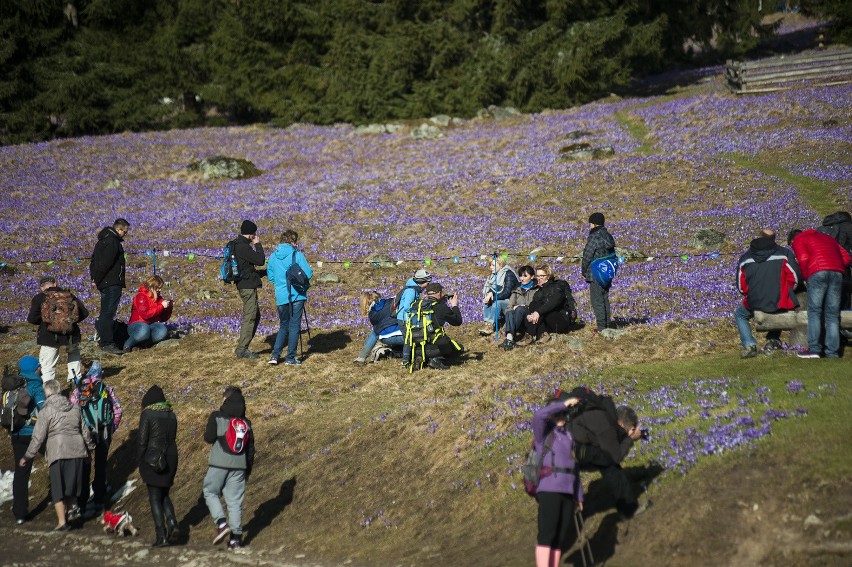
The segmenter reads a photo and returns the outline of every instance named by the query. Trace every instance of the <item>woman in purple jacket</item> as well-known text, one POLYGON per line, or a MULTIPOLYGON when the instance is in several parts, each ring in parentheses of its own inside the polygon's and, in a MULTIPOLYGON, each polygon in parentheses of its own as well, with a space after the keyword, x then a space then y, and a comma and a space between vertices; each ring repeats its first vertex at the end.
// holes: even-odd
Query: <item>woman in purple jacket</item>
POLYGON ((559 390, 549 403, 535 412, 532 420, 536 453, 541 457, 546 448, 542 461, 542 472, 537 490, 538 512, 538 530, 536 552, 536 567, 557 567, 560 563, 562 551, 570 546, 568 541, 575 505, 582 509, 583 494, 579 476, 572 454, 573 438, 565 426, 568 419, 566 409, 579 403, 579 399, 559 390))

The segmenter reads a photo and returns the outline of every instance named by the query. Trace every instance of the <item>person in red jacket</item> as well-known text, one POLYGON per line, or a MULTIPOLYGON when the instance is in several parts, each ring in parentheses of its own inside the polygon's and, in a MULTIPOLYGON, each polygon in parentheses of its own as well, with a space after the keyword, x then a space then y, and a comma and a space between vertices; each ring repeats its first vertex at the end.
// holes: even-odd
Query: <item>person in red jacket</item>
POLYGON ((827 358, 839 358, 840 330, 839 323, 843 273, 852 261, 848 252, 840 246, 836 240, 830 236, 811 229, 804 231, 793 229, 788 236, 788 244, 792 246, 804 279, 807 283, 808 315, 808 350, 798 354, 803 358, 819 358, 823 350, 827 358), (824 344, 820 343, 820 337, 823 327, 822 320, 824 314, 825 334, 824 344))
POLYGON ((148 278, 140 287, 133 301, 130 320, 128 324, 128 330, 129 338, 125 341, 123 349, 125 353, 130 352, 135 345, 148 341, 153 345, 167 338, 168 330, 164 323, 169 319, 172 313, 173 303, 159 295, 165 282, 158 276, 154 275, 148 278))

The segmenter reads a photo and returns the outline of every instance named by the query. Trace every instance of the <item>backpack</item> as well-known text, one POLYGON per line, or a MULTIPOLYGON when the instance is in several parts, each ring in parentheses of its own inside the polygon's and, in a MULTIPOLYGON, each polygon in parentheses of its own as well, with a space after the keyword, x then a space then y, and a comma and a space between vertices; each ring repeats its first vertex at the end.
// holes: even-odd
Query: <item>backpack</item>
POLYGON ((9 372, 8 367, 4 367, 2 382, 2 394, 0 398, 0 425, 12 433, 19 430, 27 424, 31 417, 29 408, 32 398, 26 388, 26 379, 18 375, 9 372))
POLYGON ((537 494, 537 490, 541 479, 555 473, 574 473, 574 468, 544 466, 543 462, 548 452, 552 452, 552 446, 554 438, 554 433, 552 430, 546 437, 543 445, 541 455, 536 451, 534 440, 527 455, 525 464, 521 468, 523 476, 524 488, 526 493, 534 498, 537 494))
POLYGON ((114 410, 107 386, 100 379, 78 385, 79 395, 79 405, 84 422, 93 434, 99 441, 108 439, 113 427, 114 410))
MULTIPOLYGON (((568 395, 579 399, 580 403, 568 409, 569 416, 572 418, 582 412, 592 409, 599 409, 604 411, 611 425, 615 427, 617 432, 623 430, 618 424, 618 419, 616 406, 612 397, 608 395, 603 395, 595 393, 589 387, 581 386, 570 391, 568 395)), ((556 392, 558 397, 560 392, 556 392)))
POLYGON ((243 453, 247 447, 250 434, 250 428, 247 422, 243 418, 232 417, 229 421, 224 438, 227 449, 232 453, 238 455, 243 453))
POLYGON ((414 302, 406 320, 406 328, 404 338, 405 344, 411 346, 411 358, 408 362, 412 372, 419 347, 420 361, 420 369, 426 362, 426 345, 435 343, 439 337, 444 335, 443 327, 436 327, 433 323, 432 318, 434 314, 434 301, 430 299, 421 299, 414 302))
POLYGON ((420 286, 405 286, 398 292, 394 298, 392 306, 393 311, 395 315, 398 315, 401 307, 400 303, 403 295, 406 290, 411 289, 415 290, 415 295, 414 299, 411 304, 405 307, 409 307, 418 300, 421 292, 420 286))
POLYGON ((224 283, 235 283, 239 281, 241 276, 240 275, 237 259, 234 253, 236 241, 232 240, 225 245, 222 256, 222 264, 220 270, 220 277, 224 283))
POLYGON ((608 288, 611 284, 617 272, 619 266, 617 257, 614 252, 609 255, 593 260, 590 265, 590 272, 595 282, 604 289, 608 288))
MULTIPOLYGON (((301 267, 296 261, 296 250, 294 249, 291 258, 291 264, 288 268, 285 274, 285 278, 287 282, 289 290, 295 290, 298 295, 305 295, 310 285, 310 281, 307 275, 301 267)), ((287 295, 293 295, 290 291, 287 295)))
POLYGON ((48 332, 59 334, 68 335, 73 333, 74 326, 79 320, 79 310, 77 302, 70 290, 64 289, 56 289, 45 291, 45 298, 41 306, 41 316, 42 322, 46 324, 48 332))

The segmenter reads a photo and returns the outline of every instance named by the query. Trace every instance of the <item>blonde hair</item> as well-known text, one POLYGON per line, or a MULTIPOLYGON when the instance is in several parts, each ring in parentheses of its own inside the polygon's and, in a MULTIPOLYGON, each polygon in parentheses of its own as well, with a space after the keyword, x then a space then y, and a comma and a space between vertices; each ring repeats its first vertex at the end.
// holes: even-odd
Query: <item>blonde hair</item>
POLYGON ((540 271, 544 272, 547 276, 549 282, 553 277, 553 272, 551 267, 547 263, 543 263, 535 267, 536 272, 540 271))
POLYGON ((368 292, 364 292, 360 295, 359 302, 361 314, 366 317, 369 314, 372 303, 377 300, 381 298, 381 295, 377 292, 372 291, 368 292))
POLYGON ((146 279, 143 283, 148 292, 149 295, 152 299, 156 297, 156 291, 162 289, 164 281, 160 276, 154 275, 146 279))

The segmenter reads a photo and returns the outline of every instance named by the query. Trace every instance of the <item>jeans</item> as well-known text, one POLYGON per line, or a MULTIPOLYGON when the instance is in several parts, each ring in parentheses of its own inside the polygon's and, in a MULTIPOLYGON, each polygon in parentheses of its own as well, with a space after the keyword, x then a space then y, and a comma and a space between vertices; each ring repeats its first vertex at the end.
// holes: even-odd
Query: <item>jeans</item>
POLYGON ((300 335, 302 315, 305 301, 303 300, 277 306, 278 314, 280 325, 273 349, 272 356, 280 358, 285 342, 287 343, 288 349, 285 359, 290 360, 295 360, 300 335))
MULTIPOLYGON (((39 362, 42 368, 42 381, 46 382, 55 378, 56 368, 59 358, 59 348, 41 345, 39 355, 39 362)), ((83 378, 80 348, 79 344, 75 344, 71 342, 71 338, 69 335, 67 347, 67 376, 69 380, 73 380, 75 373, 78 380, 83 378)))
POLYGON ((493 302, 489 305, 485 305, 483 308, 483 320, 488 323, 494 324, 495 320, 495 312, 499 318, 502 318, 502 313, 508 304, 508 300, 498 300, 493 302))
POLYGON ((507 334, 515 335, 524 328, 524 321, 529 312, 528 307, 522 306, 512 310, 506 311, 505 316, 505 330, 507 334))
POLYGON ((157 322, 149 324, 141 321, 137 321, 128 326, 128 331, 129 337, 124 344, 124 348, 128 349, 137 344, 149 341, 153 344, 163 341, 168 336, 168 329, 164 323, 157 322))
POLYGON ((257 289, 237 289, 243 304, 240 333, 236 350, 237 354, 247 350, 251 341, 255 335, 259 322, 260 314, 259 309, 257 289))
POLYGON ((837 357, 840 343, 840 327, 839 323, 842 286, 842 273, 824 270, 811 275, 807 281, 808 317, 808 350, 817 353, 822 351, 820 340, 823 316, 825 321, 825 356, 832 357, 837 357))
POLYGON ((219 497, 224 496, 228 512, 228 522, 232 535, 242 535, 242 505, 245 493, 246 479, 245 470, 215 468, 217 467, 209 467, 203 481, 203 496, 214 523, 226 517, 219 497))
POLYGON ((122 293, 122 286, 118 285, 113 285, 100 290, 100 295, 101 299, 99 316, 96 325, 96 329, 99 336, 99 345, 103 347, 114 343, 114 334, 113 330, 115 317, 122 293))
MULTIPOLYGON (((756 340, 751 331, 749 321, 754 317, 753 312, 747 309, 741 304, 735 310, 733 314, 740 338, 741 344, 745 350, 757 345, 756 340)), ((781 330, 768 331, 766 337, 767 341, 774 340, 780 340, 781 330)))
POLYGON ((590 302, 596 319, 596 329, 600 331, 608 328, 611 318, 609 295, 609 288, 605 289, 600 286, 596 281, 591 281, 589 285, 590 302))
MULTIPOLYGON (((371 331, 367 338, 361 351, 359 354, 359 358, 366 359, 369 355, 373 348, 379 341, 378 337, 375 333, 375 331, 371 331)), ((381 342, 388 346, 402 346, 404 342, 404 335, 395 335, 393 336, 384 338, 381 342)))

